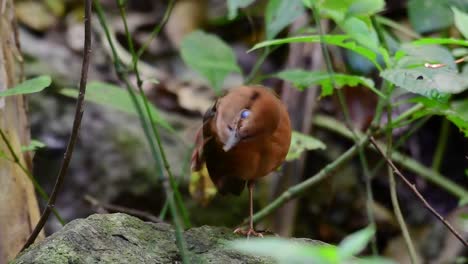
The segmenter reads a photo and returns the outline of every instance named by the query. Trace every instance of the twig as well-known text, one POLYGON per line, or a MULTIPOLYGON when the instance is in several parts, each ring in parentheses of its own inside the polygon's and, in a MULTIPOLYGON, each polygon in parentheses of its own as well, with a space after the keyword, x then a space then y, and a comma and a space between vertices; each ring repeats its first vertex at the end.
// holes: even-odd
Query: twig
POLYGON ((54 207, 60 188, 64 181, 77 139, 82 118, 84 109, 83 110, 83 105, 86 89, 87 79, 91 49, 91 0, 85 0, 85 7, 84 30, 85 31, 83 60, 82 64, 78 100, 77 98, 75 113, 72 130, 58 175, 51 195, 47 205, 41 216, 37 225, 21 250, 22 251, 29 247, 33 243, 44 226, 49 216, 51 211, 54 207))
POLYGON ((413 192, 417 196, 427 209, 443 223, 450 231, 454 235, 460 240, 465 247, 468 247, 468 242, 452 227, 450 223, 446 221, 446 219, 437 212, 425 199, 416 188, 415 185, 408 181, 407 179, 399 170, 394 164, 386 155, 373 137, 370 137, 370 141, 380 154, 384 157, 386 161, 393 170, 404 182, 413 192))
MULTIPOLYGON (((47 194, 34 177, 31 173, 21 162, 18 156, 15 152, 11 144, 7 138, 4 132, 0 128, 0 136, 6 145, 13 159, 13 160, 7 159, 9 160, 17 165, 28 177, 32 183, 34 187, 39 194, 45 201, 49 201, 49 197, 47 194)), ((62 226, 66 224, 65 223, 63 219, 59 214, 55 208, 53 208, 52 211, 62 226)))
POLYGON ((106 210, 116 212, 120 212, 135 216, 140 218, 146 220, 157 223, 159 223, 163 222, 161 219, 147 212, 131 208, 105 203, 100 201, 93 197, 89 195, 85 195, 84 200, 90 204, 92 206, 97 208, 101 208, 106 210))
MULTIPOLYGON (((367 144, 369 139, 368 137, 363 137, 359 142, 349 149, 334 161, 326 166, 320 171, 313 176, 306 180, 298 184, 291 187, 280 195, 280 196, 264 208, 256 213, 253 217, 253 221, 257 222, 261 220, 270 214, 290 200, 297 197, 303 193, 311 187, 325 179, 331 175, 331 173, 344 164, 356 155, 359 147, 367 144)), ((246 219, 243 223, 247 223, 246 219)))
MULTIPOLYGON (((417 161, 408 156, 402 154, 396 151, 393 151, 392 156, 392 160, 407 169, 419 175, 423 178, 440 187, 455 196, 462 199, 468 196, 468 191, 462 187, 449 180, 443 175, 426 167, 417 161)), ((344 124, 335 119, 321 115, 316 115, 314 122, 315 125, 337 133, 353 141, 353 137, 351 133, 344 124)), ((365 135, 361 133, 357 134, 362 139, 365 135)), ((395 126, 395 120, 393 123, 387 126, 395 126)), ((381 146, 386 150, 387 146, 382 144, 381 146)), ((373 147, 372 150, 376 150, 373 147)))

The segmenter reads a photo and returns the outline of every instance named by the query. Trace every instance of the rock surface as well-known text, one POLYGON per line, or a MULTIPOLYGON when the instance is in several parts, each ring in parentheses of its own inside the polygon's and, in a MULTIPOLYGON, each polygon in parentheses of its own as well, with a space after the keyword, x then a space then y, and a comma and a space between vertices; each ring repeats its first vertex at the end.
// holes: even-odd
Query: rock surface
MULTIPOLYGON (((33 245, 13 261, 14 264, 25 264, 86 263, 179 263, 180 259, 175 241, 174 231, 171 225, 163 223, 152 223, 144 222, 137 218, 119 213, 114 214, 96 214, 84 219, 73 220, 62 229, 44 240, 33 245)), ((273 261, 267 258, 245 255, 227 248, 224 242, 241 237, 232 233, 230 229, 222 227, 201 226, 184 231, 184 235, 190 255, 190 263, 272 263, 273 261)))

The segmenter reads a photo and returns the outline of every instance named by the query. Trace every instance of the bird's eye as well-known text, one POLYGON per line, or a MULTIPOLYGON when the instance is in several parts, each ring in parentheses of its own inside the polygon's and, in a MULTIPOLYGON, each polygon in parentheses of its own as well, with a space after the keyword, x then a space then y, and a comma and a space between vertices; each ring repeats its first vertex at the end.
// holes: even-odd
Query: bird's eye
POLYGON ((248 117, 251 113, 251 111, 247 109, 246 109, 242 111, 240 115, 242 120, 243 119, 244 119, 248 117))

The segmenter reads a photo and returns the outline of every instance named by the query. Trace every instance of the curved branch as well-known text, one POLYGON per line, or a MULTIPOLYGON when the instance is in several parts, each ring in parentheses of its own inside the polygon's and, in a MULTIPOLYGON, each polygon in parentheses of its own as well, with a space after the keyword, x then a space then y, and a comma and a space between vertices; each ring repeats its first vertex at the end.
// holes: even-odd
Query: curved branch
POLYGON ((83 105, 86 89, 88 71, 91 51, 91 0, 85 0, 85 9, 84 28, 85 32, 84 45, 84 52, 82 65, 78 99, 77 98, 75 113, 72 130, 58 175, 51 195, 47 205, 42 214, 37 225, 24 245, 20 252, 26 249, 33 243, 44 226, 53 208, 54 208, 58 193, 63 183, 68 170, 69 165, 77 139, 82 118, 84 109, 83 110, 83 105))

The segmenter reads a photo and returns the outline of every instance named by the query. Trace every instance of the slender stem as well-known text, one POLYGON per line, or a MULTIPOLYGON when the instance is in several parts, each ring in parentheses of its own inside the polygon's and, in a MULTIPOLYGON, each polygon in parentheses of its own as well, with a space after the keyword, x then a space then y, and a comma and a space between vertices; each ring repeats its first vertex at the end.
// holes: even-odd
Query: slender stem
POLYGON ((447 144, 450 125, 449 127, 449 122, 445 117, 442 121, 442 125, 440 130, 440 134, 438 140, 438 141, 434 155, 432 165, 432 169, 435 171, 440 171, 441 165, 444 158, 444 156, 447 144))
POLYGON ((165 201, 163 206, 160 212, 159 217, 160 219, 164 220, 166 216, 168 207, 169 204, 167 198, 166 201, 165 201))
MULTIPOLYGON (((334 76, 334 72, 331 61, 330 55, 327 49, 327 45, 323 39, 324 32, 323 32, 318 11, 316 7, 312 9, 313 15, 317 28, 319 34, 321 39, 320 44, 321 50, 326 63, 327 71, 330 77, 333 89, 337 90, 338 97, 340 106, 342 110, 345 120, 346 124, 351 131, 355 142, 357 144, 359 140, 357 135, 353 126, 346 99, 341 89, 335 89, 336 85, 334 76)), ((373 213, 372 206, 374 203, 373 193, 371 185, 371 180, 369 167, 367 161, 364 150, 361 145, 359 148, 359 158, 364 175, 365 180, 366 198, 366 208, 369 224, 373 226, 376 226, 375 218, 373 213)), ((373 255, 376 256, 378 255, 377 239, 377 235, 375 232, 371 241, 371 246, 373 255)))
POLYGON ((88 71, 91 51, 91 0, 85 0, 85 7, 84 30, 85 31, 83 60, 82 64, 78 100, 77 98, 75 113, 72 130, 66 149, 62 163, 59 171, 58 176, 48 203, 32 233, 21 250, 22 251, 30 246, 35 240, 44 226, 53 208, 54 208, 58 193, 64 181, 78 136, 79 130, 84 109, 83 108, 84 100, 86 89, 88 71))
MULTIPOLYGON (((112 51, 114 63, 118 77, 124 82, 129 93, 133 103, 137 110, 146 136, 150 145, 151 152, 156 163, 156 169, 159 170, 159 176, 162 181, 168 203, 169 210, 172 216, 175 228, 176 243, 177 243, 183 263, 188 263, 188 257, 186 245, 183 236, 183 230, 178 212, 176 203, 174 199, 174 192, 177 193, 177 188, 170 174, 168 179, 164 177, 163 164, 159 155, 164 152, 158 153, 157 149, 155 145, 147 122, 151 124, 152 128, 155 128, 151 118, 152 118, 147 99, 143 101, 145 102, 145 109, 148 115, 145 115, 135 96, 135 93, 126 73, 122 70, 119 57, 118 56, 112 41, 102 8, 99 1, 95 0, 94 2, 102 28, 103 28, 112 51)), ((153 134, 156 138, 161 151, 161 142, 158 137, 158 134, 154 133, 153 129, 153 134)), ((125 24, 125 12, 123 18, 125 24)), ((133 52, 132 55, 136 54, 132 48, 133 52)), ((118 2, 120 7, 122 2, 118 2)), ((127 26, 127 35, 129 34, 127 26)), ((143 98, 145 99, 144 93, 143 98)))
POLYGON ((252 69, 249 74, 246 78, 245 83, 248 84, 252 82, 257 74, 260 68, 270 53, 271 51, 271 47, 266 47, 263 51, 261 55, 256 61, 252 69))
POLYGON ((248 183, 249 195, 249 224, 250 230, 254 230, 253 219, 253 195, 254 183, 253 181, 249 181, 248 183))
POLYGON ((393 163, 389 157, 385 155, 384 151, 379 145, 373 137, 371 137, 370 140, 379 153, 383 156, 389 165, 393 170, 413 192, 429 211, 435 216, 449 229, 451 233, 455 235, 458 240, 466 247, 468 247, 468 242, 452 227, 450 223, 433 208, 425 199, 416 188, 415 185, 408 181, 407 179, 393 163))
MULTIPOLYGON (((150 122, 149 122, 154 136, 156 140, 160 155, 161 155, 164 167, 168 175, 170 184, 175 196, 175 200, 184 220, 184 225, 189 228, 191 226, 188 214, 188 212, 183 203, 183 200, 174 177, 167 158, 164 150, 159 131, 156 126, 156 124, 151 120, 154 120, 152 111, 150 109, 148 100, 144 93, 142 86, 142 82, 139 76, 138 67, 138 56, 135 51, 131 35, 128 29, 126 16, 125 7, 120 1, 118 1, 121 17, 124 24, 125 33, 129 47, 133 60, 133 69, 137 77, 137 87, 143 99, 143 103, 145 108, 146 114, 148 115, 150 122)), ((168 8, 166 18, 170 12, 171 8, 168 8)))
MULTIPOLYGON (((398 198, 397 187, 395 180, 394 174, 391 166, 389 163, 388 168, 389 185, 391 200, 394 212, 400 227, 403 237, 405 241, 411 261, 414 264, 419 263, 416 251, 409 232, 399 204, 398 198)), ((392 127, 388 127, 390 128, 386 131, 387 145, 387 150, 386 155, 391 158, 392 154, 392 146, 393 132, 392 127)), ((388 123, 392 123, 392 109, 390 99, 388 99, 387 106, 387 115, 388 123)))
POLYGON ((137 61, 140 58, 147 48, 152 41, 162 29, 167 22, 172 11, 175 1, 176 0, 169 0, 168 6, 161 21, 158 25, 154 27, 148 38, 142 46, 137 52, 137 58, 136 56, 137 61))
MULTIPOLYGON (((9 160, 19 166, 22 171, 26 174, 32 183, 34 187, 38 193, 44 201, 48 201, 49 200, 49 196, 48 195, 40 185, 35 178, 31 173, 21 162, 18 156, 15 152, 11 144, 8 140, 4 132, 0 128, 0 135, 2 139, 6 145, 13 159, 14 160, 9 160)), ((56 209, 57 208, 53 208, 52 211, 62 226, 64 226, 65 222, 56 209)))
POLYGON ((376 20, 381 24, 395 29, 415 39, 423 38, 419 34, 413 31, 408 29, 408 27, 406 27, 395 22, 394 21, 383 16, 376 16, 376 20))

